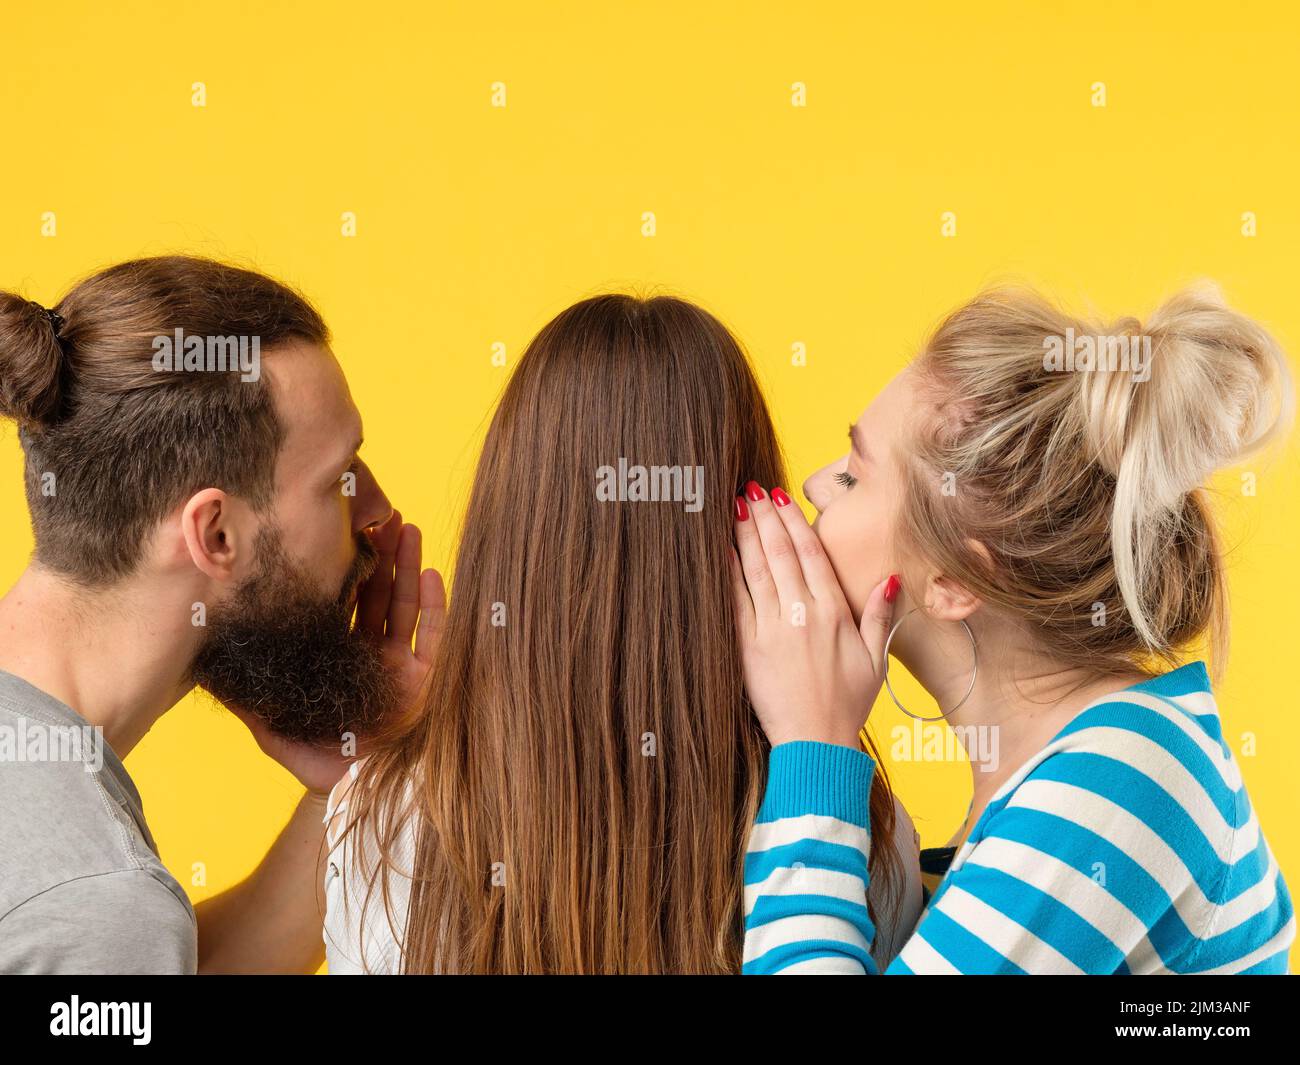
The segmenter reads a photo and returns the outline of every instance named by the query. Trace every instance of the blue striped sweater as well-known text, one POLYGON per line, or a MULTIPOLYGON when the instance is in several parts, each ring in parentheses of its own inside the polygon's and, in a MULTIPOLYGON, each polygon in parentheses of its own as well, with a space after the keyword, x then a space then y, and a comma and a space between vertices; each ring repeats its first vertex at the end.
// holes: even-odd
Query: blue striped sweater
MULTIPOLYGON (((1223 738, 1205 666, 1195 662, 1090 704, 1000 788, 983 813, 887 973, 1285 973, 1296 926, 1289 893, 1249 802, 1237 765, 1223 738)), ((870 952, 875 932, 866 907, 870 837, 868 797, 875 764, 867 754, 840 746, 796 741, 772 749, 767 790, 749 841, 746 865, 744 973, 878 973, 870 952)))

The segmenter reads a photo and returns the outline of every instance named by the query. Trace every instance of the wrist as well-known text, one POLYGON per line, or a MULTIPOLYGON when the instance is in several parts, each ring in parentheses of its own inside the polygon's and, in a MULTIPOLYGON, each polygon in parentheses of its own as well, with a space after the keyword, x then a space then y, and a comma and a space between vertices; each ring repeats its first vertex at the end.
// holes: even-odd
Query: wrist
POLYGON ((758 820, 768 821, 811 814, 836 818, 869 829, 869 801, 875 765, 870 755, 855 747, 818 741, 796 740, 773 747, 770 753, 767 787, 758 820))
POLYGON ((769 733, 770 744, 774 748, 791 743, 816 743, 849 748, 856 751, 863 750, 859 731, 827 726, 828 727, 809 727, 781 730, 769 733))

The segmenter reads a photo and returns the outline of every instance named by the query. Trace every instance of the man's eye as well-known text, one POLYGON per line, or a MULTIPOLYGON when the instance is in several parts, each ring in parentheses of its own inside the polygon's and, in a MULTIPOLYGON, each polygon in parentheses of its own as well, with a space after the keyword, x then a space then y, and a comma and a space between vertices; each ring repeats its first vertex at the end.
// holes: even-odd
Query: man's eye
POLYGON ((853 488, 858 482, 856 478, 845 470, 834 475, 834 479, 837 483, 846 488, 853 488))

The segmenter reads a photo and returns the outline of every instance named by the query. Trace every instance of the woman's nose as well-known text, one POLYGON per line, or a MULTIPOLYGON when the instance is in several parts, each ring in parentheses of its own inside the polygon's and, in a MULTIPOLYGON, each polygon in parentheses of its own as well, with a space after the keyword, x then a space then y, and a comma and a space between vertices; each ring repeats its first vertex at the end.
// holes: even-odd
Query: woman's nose
POLYGON ((821 490, 821 486, 824 481, 821 470, 817 472, 805 481, 802 488, 804 495, 819 513, 823 507, 823 498, 821 490))

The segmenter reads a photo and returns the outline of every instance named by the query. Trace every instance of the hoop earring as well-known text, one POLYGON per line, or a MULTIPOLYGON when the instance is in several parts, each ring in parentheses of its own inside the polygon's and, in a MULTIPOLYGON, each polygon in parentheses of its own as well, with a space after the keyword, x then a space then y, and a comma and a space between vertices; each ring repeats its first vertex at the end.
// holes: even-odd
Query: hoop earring
POLYGON ((937 717, 924 717, 907 709, 900 701, 892 688, 889 678, 889 649, 895 634, 906 619, 922 608, 915 606, 894 623, 887 637, 883 653, 883 670, 885 687, 896 706, 908 716, 921 721, 937 721, 945 719, 964 704, 974 689, 978 668, 977 647, 973 631, 963 618, 960 622, 965 629, 971 644, 973 663, 973 667, 969 685, 961 699, 947 711, 941 711, 937 717))

